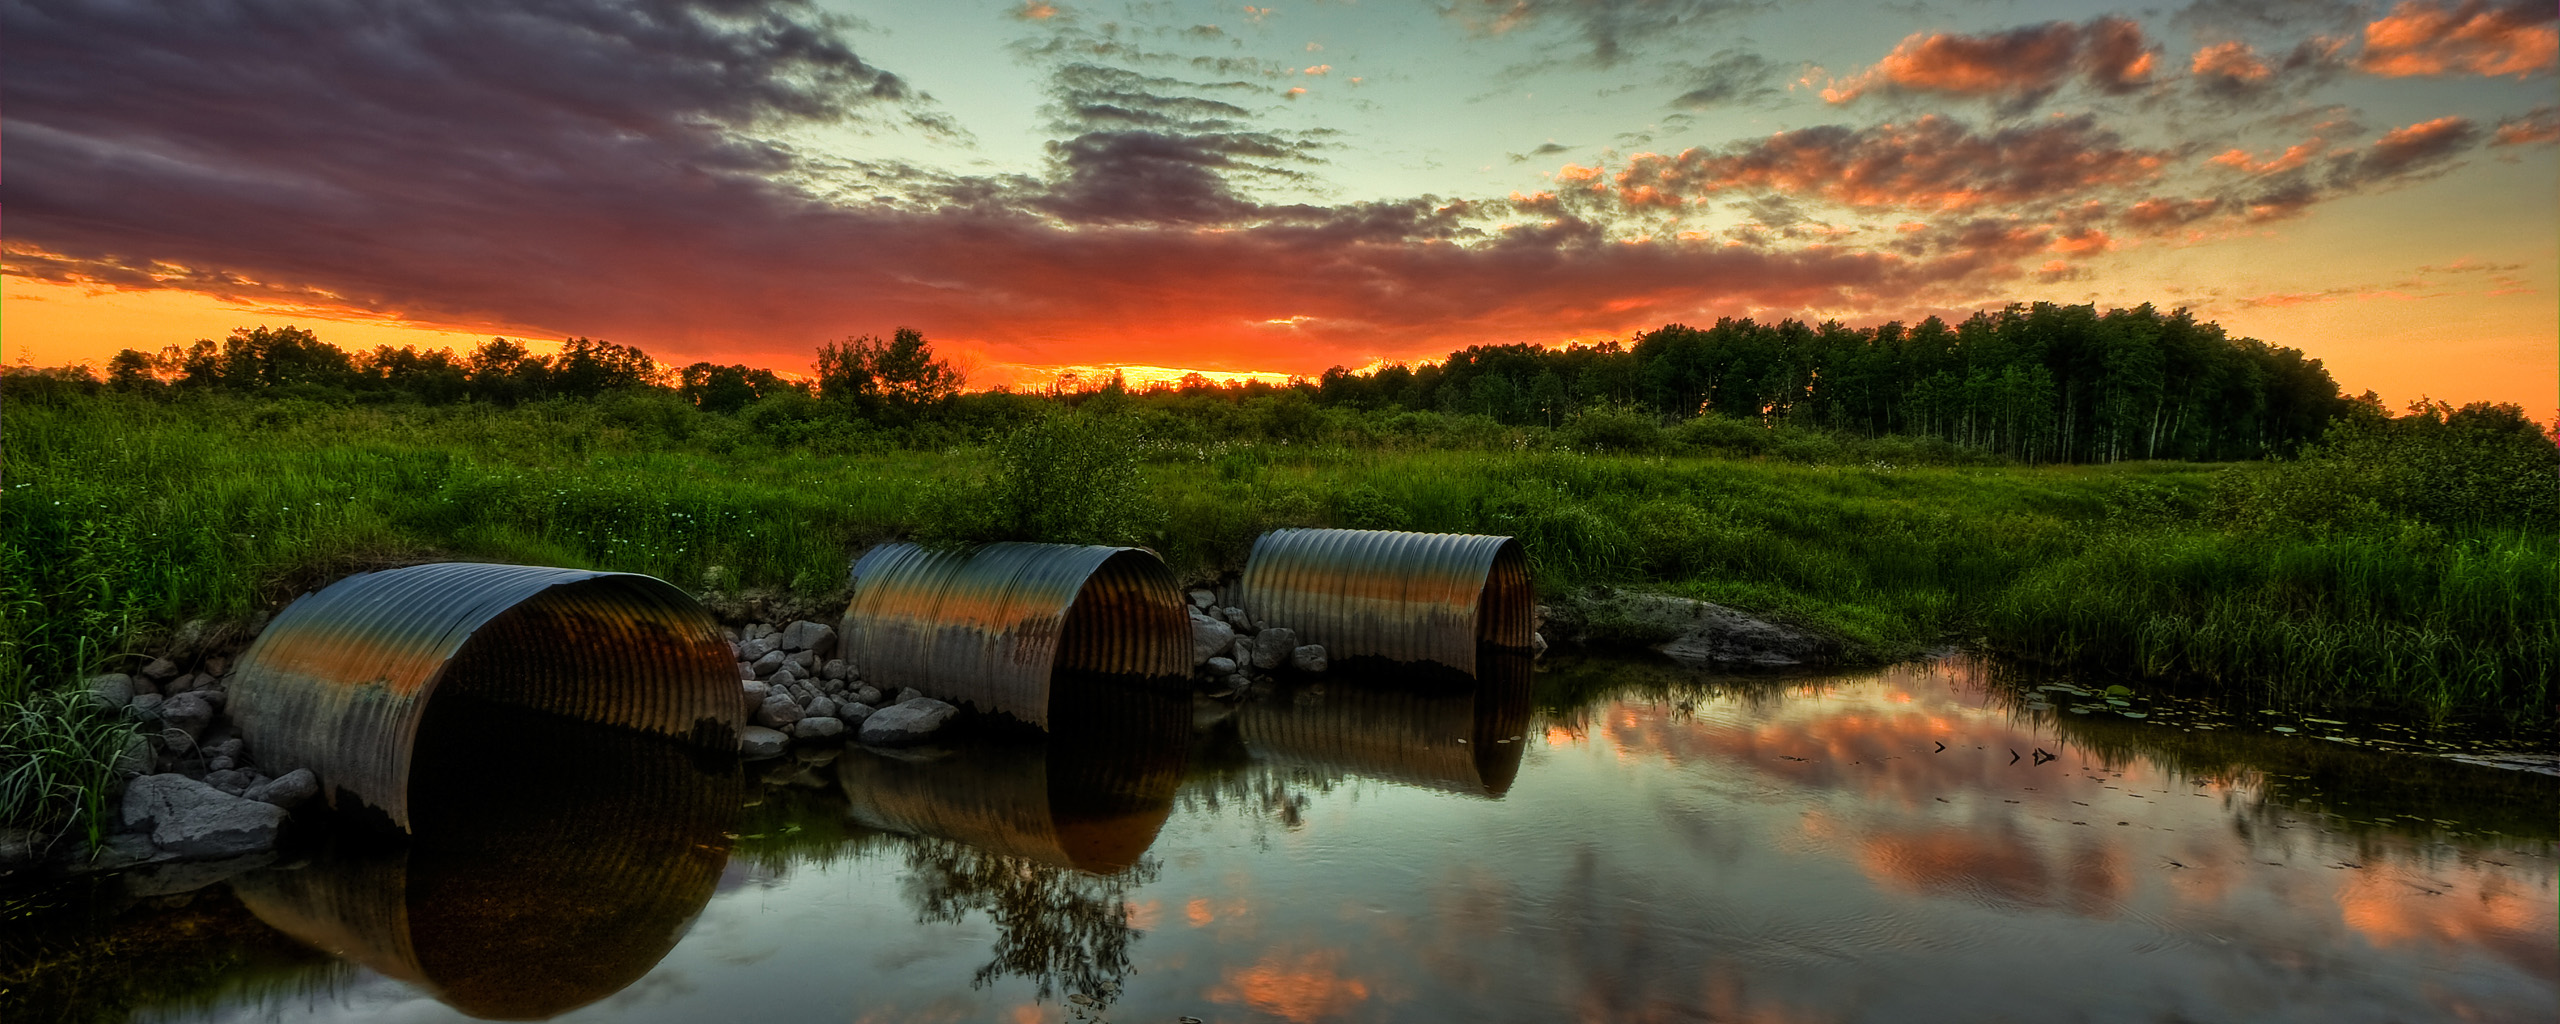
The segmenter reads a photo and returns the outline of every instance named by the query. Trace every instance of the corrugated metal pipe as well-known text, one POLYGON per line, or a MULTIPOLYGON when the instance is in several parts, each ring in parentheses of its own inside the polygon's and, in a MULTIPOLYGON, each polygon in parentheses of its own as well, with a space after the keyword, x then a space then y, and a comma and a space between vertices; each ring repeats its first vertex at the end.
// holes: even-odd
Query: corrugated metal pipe
POLYGON ((1435 662, 1474 675, 1479 644, 1512 649, 1528 649, 1534 627, 1534 594, 1525 553, 1511 537, 1328 529, 1280 529, 1257 538, 1240 581, 1240 605, 1259 621, 1293 629, 1302 643, 1322 644, 1331 658, 1378 657, 1400 662, 1435 662))
POLYGON ((1526 653, 1490 647, 1481 653, 1479 678, 1456 690, 1352 673, 1330 678, 1319 688, 1303 688, 1288 699, 1252 701, 1239 706, 1235 718, 1244 747, 1256 759, 1333 771, 1463 795, 1500 798, 1516 779, 1531 713, 1531 666, 1526 653))
POLYGON ((229 710, 248 746, 271 772, 311 768, 332 807, 370 806, 401 830, 411 831, 410 775, 419 726, 432 697, 459 696, 679 739, 698 747, 734 753, 746 719, 734 660, 712 617, 698 602, 668 583, 643 575, 496 564, 436 563, 350 576, 285 608, 244 654, 234 672, 229 710))
POLYGON ((1179 678, 1189 673, 1190 627, 1174 577, 1159 557, 1147 549, 1007 542, 965 550, 940 550, 900 542, 874 547, 852 566, 852 597, 839 631, 867 680, 887 691, 905 687, 1047 728, 1052 713, 1052 674, 1070 670, 1120 676, 1179 678))

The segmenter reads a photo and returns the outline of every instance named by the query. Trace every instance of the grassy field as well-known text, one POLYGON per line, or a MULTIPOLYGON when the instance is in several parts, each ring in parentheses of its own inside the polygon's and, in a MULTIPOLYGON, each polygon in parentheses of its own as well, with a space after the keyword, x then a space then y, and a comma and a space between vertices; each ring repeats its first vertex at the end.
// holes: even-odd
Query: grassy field
MULTIPOLYGON (((642 571, 700 593, 765 587, 817 595, 840 589, 849 554, 883 538, 1016 536, 1145 542, 1194 579, 1239 567, 1255 535, 1273 527, 1310 524, 1518 535, 1547 591, 1595 583, 1653 585, 1829 632, 1857 659, 1896 659, 1951 640, 2122 674, 2212 679, 2261 697, 2403 707, 2422 715, 2548 720, 2560 652, 2560 540, 2547 530, 2438 526, 2387 517, 2342 523, 2258 522, 2221 508, 2274 468, 2161 463, 2097 466, 1911 465, 1894 460, 1926 451, 1833 445, 1806 458, 1609 454, 1570 435, 1447 420, 1436 434, 1314 427, 1291 441, 1218 442, 1125 417, 1063 416, 992 442, 923 450, 800 429, 785 438, 654 395, 525 406, 356 406, 209 397, 174 402, 105 395, 7 405, 5 503, 0 505, 0 700, 19 706, 192 618, 241 619, 359 568, 446 557, 642 571)), ((61 788, 58 777, 8 783, 28 792, 61 788)))

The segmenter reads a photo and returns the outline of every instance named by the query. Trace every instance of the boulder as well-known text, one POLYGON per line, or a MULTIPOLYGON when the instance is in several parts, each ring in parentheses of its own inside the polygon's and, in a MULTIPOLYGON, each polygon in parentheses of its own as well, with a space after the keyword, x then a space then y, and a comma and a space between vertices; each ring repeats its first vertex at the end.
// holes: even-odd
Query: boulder
POLYGON ((942 728, 958 709, 951 704, 930 698, 918 697, 875 712, 863 720, 859 735, 861 742, 881 746, 902 746, 922 742, 942 728))
POLYGON ((208 691, 194 691, 167 698, 158 705, 158 716, 167 727, 180 731, 190 738, 197 736, 213 720, 216 706, 207 697, 208 691))
POLYGON ((1211 678, 1222 678, 1236 671, 1238 664, 1233 658, 1222 656, 1208 658, 1203 667, 1211 678))
MULTIPOLYGON (((757 678, 769 678, 788 663, 786 654, 778 650, 766 650, 756 656, 752 663, 757 678)), ((750 650, 754 649, 751 643, 750 650)))
POLYGON ((1715 604, 1661 594, 1596 587, 1567 597, 1550 608, 1550 619, 1567 641, 1581 644, 1647 646, 1684 663, 1775 667, 1827 660, 1835 654, 1836 646, 1823 637, 1715 604))
POLYGON ((187 857, 210 858, 237 856, 271 848, 288 814, 278 805, 231 795, 209 784, 178 775, 164 774, 136 778, 128 787, 122 807, 122 818, 129 827, 149 827, 151 840, 158 847, 187 857))
POLYGON ((820 666, 819 677, 831 681, 842 681, 848 679, 851 674, 851 666, 844 660, 839 658, 829 660, 820 666))
POLYGON ((815 716, 802 719, 796 723, 792 732, 797 739, 823 739, 836 737, 842 734, 846 729, 845 723, 840 719, 830 716, 815 716))
POLYGON ((741 680, 752 680, 756 679, 754 666, 751 662, 741 661, 737 663, 741 680))
POLYGON ((770 694, 770 686, 762 681, 749 680, 742 682, 742 695, 746 712, 751 717, 770 694))
POLYGON ((200 674, 187 674, 161 684, 159 691, 166 695, 174 695, 210 686, 214 678, 200 674))
POLYGON ((804 703, 803 708, 805 717, 810 718, 833 717, 837 712, 839 705, 835 700, 820 693, 804 703))
POLYGON ((794 668, 794 674, 801 678, 810 678, 818 676, 821 662, 817 654, 809 651, 798 651, 787 654, 786 661, 794 668))
POLYGON ((1254 637, 1253 667, 1267 671, 1275 669, 1288 660, 1298 645, 1294 631, 1285 627, 1273 627, 1262 631, 1254 637))
POLYGON ((832 654, 836 648, 837 638, 835 631, 829 626, 816 622, 803 620, 793 622, 782 633, 782 645, 786 650, 811 652, 820 657, 832 654))
POLYGON ((298 768, 284 775, 252 786, 243 793, 244 798, 271 804, 288 809, 295 807, 317 795, 318 787, 315 776, 308 768, 298 768))
POLYGON ((1216 596, 1213 591, 1206 589, 1194 589, 1187 592, 1186 597, 1193 608, 1204 610, 1216 605, 1216 596))
POLYGON ((774 729, 784 729, 806 716, 804 709, 787 695, 777 693, 768 697, 753 716, 754 724, 774 729))
POLYGON ((1290 663, 1295 670, 1305 673, 1323 673, 1330 667, 1326 649, 1322 645, 1308 644, 1295 647, 1290 655, 1290 663))
POLYGON ((749 726, 740 731, 741 757, 748 760, 758 760, 780 756, 788 746, 788 737, 783 733, 774 729, 757 726, 749 726))
POLYGON ((249 784, 248 774, 229 767, 229 758, 220 758, 208 763, 208 773, 203 781, 226 793, 237 796, 244 796, 249 784))
POLYGON ((880 706, 885 700, 884 693, 875 686, 865 685, 855 690, 852 695, 855 701, 874 706, 880 706))
POLYGON ((1236 636, 1234 629, 1227 623, 1194 610, 1189 617, 1192 633, 1192 659, 1195 666, 1205 664, 1208 660, 1221 654, 1230 648, 1236 636))
POLYGON ((896 703, 905 703, 926 697, 921 691, 912 687, 905 687, 900 690, 896 699, 896 703))
POLYGON ((773 638, 765 636, 751 636, 750 639, 740 644, 738 654, 739 659, 754 663, 781 649, 778 641, 773 638))
POLYGON ((1221 609, 1220 616, 1227 622, 1242 632, 1255 632, 1253 621, 1240 607, 1229 606, 1221 609))
POLYGON ((91 677, 84 683, 92 701, 98 707, 109 709, 119 709, 131 705, 137 694, 134 678, 121 673, 110 673, 91 677))
POLYGON ((142 669, 140 674, 155 680, 165 680, 175 677, 181 673, 181 666, 167 657, 155 658, 142 669))

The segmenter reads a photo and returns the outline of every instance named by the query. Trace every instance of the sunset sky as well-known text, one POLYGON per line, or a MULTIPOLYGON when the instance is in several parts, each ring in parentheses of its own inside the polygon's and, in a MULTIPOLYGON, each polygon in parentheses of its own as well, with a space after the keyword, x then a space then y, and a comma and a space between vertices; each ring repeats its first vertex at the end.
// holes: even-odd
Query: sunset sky
POLYGON ((1874 323, 2036 300, 2175 307, 2323 359, 2349 392, 2518 402, 2545 419, 2560 405, 2560 104, 2560 17, 2550 3, 2213 0, 2147 9, 2100 4, 1501 0, 1226 3, 828 3, 217 0, 170 4, 0 0, 6 360, 46 366, 292 322, 348 347, 584 335, 640 346, 665 361, 717 360, 805 371, 819 342, 913 325, 984 383, 1042 380, 1056 368, 1125 365, 1288 374, 1438 357, 1472 343, 1596 341, 1726 315, 1874 323))

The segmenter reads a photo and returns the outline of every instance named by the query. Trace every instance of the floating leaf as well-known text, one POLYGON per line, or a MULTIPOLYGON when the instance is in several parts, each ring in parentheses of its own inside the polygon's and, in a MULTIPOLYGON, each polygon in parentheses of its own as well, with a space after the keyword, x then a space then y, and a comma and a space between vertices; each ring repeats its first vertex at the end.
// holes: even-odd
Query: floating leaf
POLYGON ((2131 707, 2131 702, 2120 699, 2111 698, 2106 701, 2108 704, 2120 707, 2131 707))
POLYGON ((2134 691, 2129 687, 2122 685, 2112 685, 2106 688, 2106 693, 2111 696, 2130 696, 2134 691))
POLYGON ((2126 711, 2121 713, 2123 717, 2135 719, 2142 719, 2148 717, 2148 713, 2142 712, 2126 711))
POLYGON ((2274 731, 2288 734, 2297 732, 2296 728, 2285 726, 2274 726, 2274 731))

